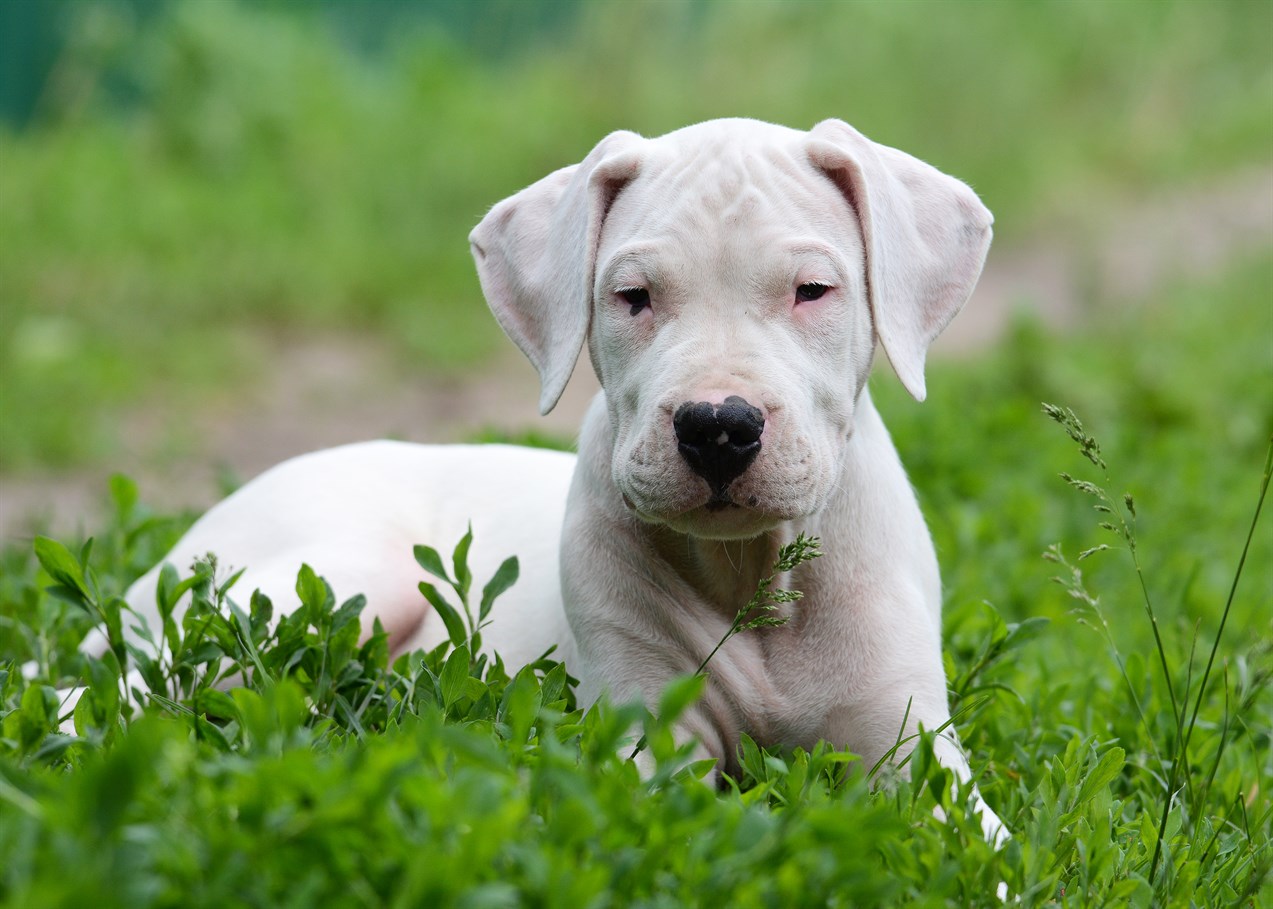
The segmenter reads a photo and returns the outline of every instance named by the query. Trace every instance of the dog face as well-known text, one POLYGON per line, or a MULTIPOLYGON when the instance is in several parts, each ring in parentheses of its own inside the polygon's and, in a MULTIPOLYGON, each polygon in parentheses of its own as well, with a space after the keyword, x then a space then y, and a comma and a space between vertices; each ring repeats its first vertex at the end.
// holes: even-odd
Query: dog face
POLYGON ((853 404, 868 374, 874 342, 865 290, 864 253, 859 225, 841 191, 809 161, 798 136, 733 123, 682 130, 646 153, 639 173, 614 197, 599 236, 588 346, 605 393, 614 440, 612 477, 627 503, 640 517, 707 538, 751 537, 780 522, 816 511, 834 486, 842 446, 852 427, 853 404), (679 410, 697 407, 704 415, 690 430, 674 419, 679 410), (741 423, 719 416, 725 401, 738 398, 741 423))
POLYGON ((962 305, 978 276, 990 238, 990 216, 968 187, 900 152, 876 145, 843 123, 831 120, 806 133, 745 119, 706 122, 650 141, 630 133, 611 134, 579 165, 559 171, 495 207, 470 237, 486 296, 503 327, 537 366, 544 384, 543 410, 556 403, 585 339, 605 393, 613 440, 612 480, 638 516, 700 537, 745 538, 819 509, 836 485, 844 445, 852 431, 854 406, 868 375, 877 337, 904 383, 918 399, 924 396, 923 361, 928 344, 962 305))

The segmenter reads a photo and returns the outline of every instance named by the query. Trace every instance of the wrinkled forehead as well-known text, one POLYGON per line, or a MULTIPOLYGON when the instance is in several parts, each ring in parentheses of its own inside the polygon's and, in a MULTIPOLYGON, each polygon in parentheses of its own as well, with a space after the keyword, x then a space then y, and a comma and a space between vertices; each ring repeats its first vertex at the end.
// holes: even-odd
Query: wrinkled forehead
POLYGON ((858 246, 856 221, 846 200, 832 182, 810 162, 804 150, 804 133, 745 121, 733 129, 727 120, 724 128, 703 129, 689 128, 651 141, 638 176, 619 193, 607 215, 600 238, 599 263, 634 239, 666 248, 749 258, 796 236, 817 238, 837 248, 858 246))

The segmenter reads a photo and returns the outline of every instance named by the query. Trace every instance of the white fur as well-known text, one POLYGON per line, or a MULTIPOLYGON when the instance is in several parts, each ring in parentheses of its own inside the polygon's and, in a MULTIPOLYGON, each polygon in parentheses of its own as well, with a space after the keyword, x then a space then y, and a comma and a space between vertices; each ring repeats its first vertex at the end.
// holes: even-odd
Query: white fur
MULTIPOLYGON (((585 696, 644 697, 653 703, 669 678, 694 670, 768 571, 779 547, 801 531, 821 538, 824 555, 779 582, 804 592, 787 625, 737 635, 712 659, 706 695, 684 718, 682 732, 724 767, 734 767, 738 736, 807 747, 824 738, 859 753, 869 765, 921 726, 934 731, 950 719, 941 656, 939 575, 932 543, 900 461, 865 388, 877 339, 909 391, 922 400, 926 347, 964 303, 976 281, 990 241, 991 216, 967 186, 902 153, 876 144, 837 120, 805 133, 746 119, 703 123, 654 140, 622 132, 607 137, 580 164, 560 170, 494 207, 470 237, 485 295, 503 327, 541 372, 544 411, 555 404, 585 342, 603 387, 584 421, 577 470, 569 456, 500 447, 434 447, 372 442, 309 455, 280 465, 208 512, 168 557, 179 564, 211 549, 230 565, 249 568, 240 587, 261 587, 285 609, 300 562, 307 561, 344 596, 361 591, 389 631, 395 652, 439 642, 444 632, 415 587, 423 575, 410 556, 413 543, 449 547, 473 520, 475 575, 483 579, 508 553, 521 556, 522 579, 498 606, 486 641, 514 667, 558 642, 585 696), (708 509, 709 489, 678 453, 671 413, 684 401, 719 402, 736 393, 761 409, 765 419, 760 455, 727 490, 734 506, 708 509), (819 300, 795 303, 796 287, 813 282, 830 288, 819 300), (647 287, 652 305, 635 313, 621 292, 647 287)), ((937 758, 964 781, 970 769, 951 729, 937 742, 937 758)), ((154 571, 129 591, 130 604, 153 612, 154 571)), ((978 798, 985 834, 996 842, 1005 835, 999 820, 978 798)))
MULTIPOLYGON (((564 453, 502 445, 433 446, 374 440, 295 457, 262 474, 202 516, 163 559, 185 572, 196 558, 214 552, 224 573, 246 569, 230 594, 244 606, 255 588, 269 596, 278 611, 287 612, 300 604, 295 589, 298 568, 307 563, 328 581, 339 601, 361 592, 369 599, 362 626, 369 633, 373 616, 381 620, 395 653, 434 647, 446 639, 446 633, 417 588, 421 580, 438 583, 418 566, 413 556, 414 544, 438 548, 450 572, 451 550, 472 524, 474 539, 468 558, 477 585, 485 583, 507 555, 519 556, 520 579, 499 601, 483 640, 514 667, 532 662, 555 644, 557 658, 574 661, 573 641, 562 610, 557 564, 558 540, 575 457, 564 453)), ((158 565, 129 588, 127 601, 155 629, 158 617, 155 595, 158 565)), ((90 647, 101 651, 106 643, 98 639, 90 647)))

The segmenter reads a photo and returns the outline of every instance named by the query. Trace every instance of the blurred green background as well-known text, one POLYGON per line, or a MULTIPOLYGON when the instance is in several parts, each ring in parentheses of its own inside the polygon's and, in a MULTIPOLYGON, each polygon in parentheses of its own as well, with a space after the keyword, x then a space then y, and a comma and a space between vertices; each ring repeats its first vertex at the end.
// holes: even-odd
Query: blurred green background
MULTIPOLYGON (((1010 256, 1023 237, 1076 237, 1120 203, 1190 192, 1232 172, 1273 165, 1273 4, 1263 2, 1057 0, 1034 2, 776 2, 681 0, 659 2, 235 0, 5 0, 0 14, 0 479, 11 484, 30 473, 109 464, 135 452, 139 414, 178 423, 207 408, 232 409, 240 392, 268 380, 282 352, 300 343, 363 345, 392 376, 423 385, 479 374, 507 345, 482 301, 467 251, 466 233, 492 203, 561 165, 577 161, 607 131, 626 127, 652 136, 712 116, 750 116, 802 127, 835 115, 970 182, 996 214, 997 256, 1010 256)), ((1244 285, 1247 295, 1265 292, 1266 266, 1244 285)), ((197 433, 179 454, 201 454, 197 433)))

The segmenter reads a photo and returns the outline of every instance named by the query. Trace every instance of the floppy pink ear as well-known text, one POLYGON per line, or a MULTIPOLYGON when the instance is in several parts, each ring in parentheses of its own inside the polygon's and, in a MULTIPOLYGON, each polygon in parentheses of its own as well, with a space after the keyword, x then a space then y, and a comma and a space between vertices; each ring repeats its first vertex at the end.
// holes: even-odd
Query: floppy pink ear
POLYGON ((573 371, 589 327, 596 255, 602 223, 617 193, 640 171, 642 137, 622 130, 604 138, 581 163, 557 171, 494 206, 468 237, 484 295, 503 329, 534 365, 541 378, 540 411, 546 414, 556 405, 573 371))
POLYGON ((921 402, 925 397, 924 363, 929 345, 961 309, 977 282, 991 241, 993 217, 969 186, 904 153, 875 143, 841 120, 826 120, 811 130, 808 146, 809 159, 831 177, 856 211, 864 240, 869 299, 876 332, 897 375, 911 395, 921 402))

